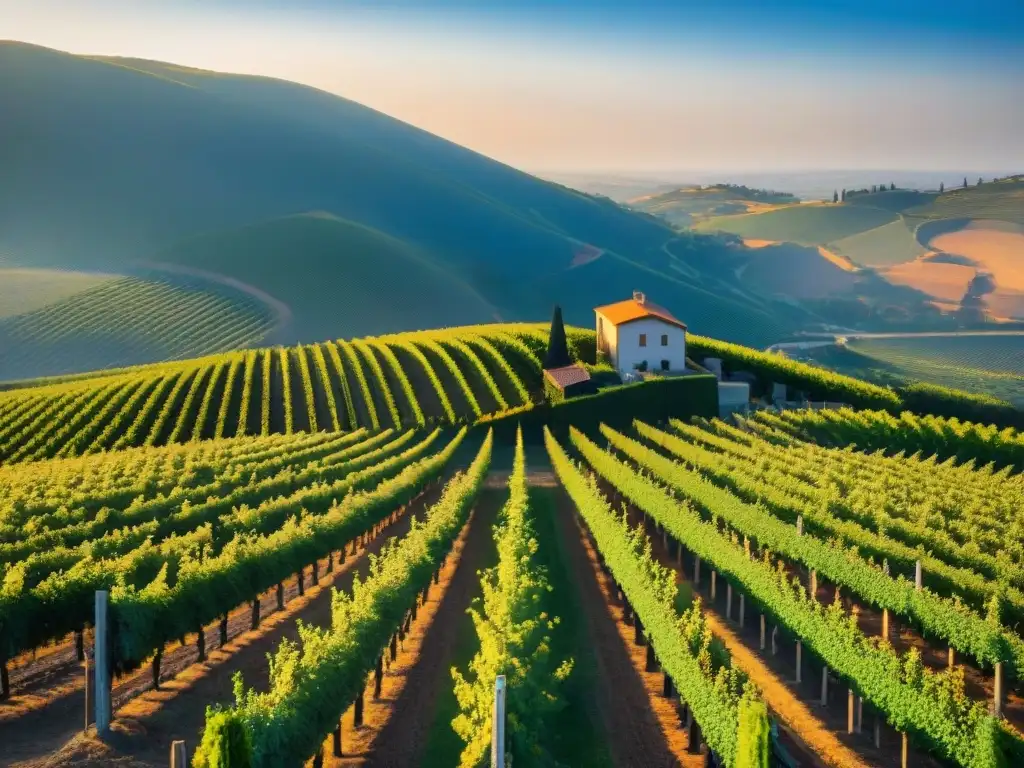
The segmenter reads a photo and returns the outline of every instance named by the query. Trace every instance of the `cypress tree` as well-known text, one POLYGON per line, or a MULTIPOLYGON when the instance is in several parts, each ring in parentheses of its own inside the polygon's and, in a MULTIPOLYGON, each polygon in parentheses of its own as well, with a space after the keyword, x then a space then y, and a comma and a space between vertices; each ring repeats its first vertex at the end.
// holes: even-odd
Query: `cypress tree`
POLYGON ((543 367, 546 370, 564 367, 572 364, 568 349, 566 335, 560 306, 556 305, 554 309, 549 337, 549 343, 543 367))

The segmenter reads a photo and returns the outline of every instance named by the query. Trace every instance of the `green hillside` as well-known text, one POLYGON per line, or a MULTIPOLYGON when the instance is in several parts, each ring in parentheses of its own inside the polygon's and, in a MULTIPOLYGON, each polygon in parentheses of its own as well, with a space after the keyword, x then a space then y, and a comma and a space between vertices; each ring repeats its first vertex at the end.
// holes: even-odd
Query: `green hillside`
POLYGON ((717 185, 685 187, 630 200, 630 207, 658 216, 676 226, 689 226, 707 218, 731 214, 746 213, 753 207, 795 204, 799 200, 791 194, 750 188, 741 185, 715 184, 717 185))
POLYGON ((116 279, 116 276, 56 270, 34 269, 21 269, 0 267, 0 320, 38 310, 102 285, 116 279))
POLYGON ((910 383, 919 381, 991 396, 1013 403, 1019 408, 1024 408, 1024 336, 950 336, 942 337, 850 339, 843 348, 814 350, 813 358, 848 375, 891 383, 910 383))
POLYGON ((994 181, 985 182, 979 186, 973 183, 965 188, 948 189, 942 194, 934 197, 930 202, 905 209, 906 214, 917 219, 968 218, 998 220, 1024 224, 1024 176, 1016 176, 994 181))
POLYGON ((847 257, 856 263, 865 266, 880 267, 889 266, 913 260, 927 252, 915 238, 913 231, 914 223, 901 216, 899 220, 837 240, 829 244, 830 249, 847 257))
MULTIPOLYGON (((518 407, 533 401, 542 390, 540 363, 546 343, 546 328, 523 324, 483 326, 383 336, 294 347, 278 347, 236 352, 174 363, 136 367, 86 378, 0 391, 0 462, 48 458, 144 445, 161 445, 215 437, 302 432, 399 428, 433 422, 473 421, 484 414, 518 407)), ((572 332, 575 354, 594 361, 593 333, 572 332)))
MULTIPOLYGON (((266 305, 240 292, 222 288, 216 292, 203 284, 181 280, 136 277, 100 278, 73 275, 56 279, 51 271, 37 272, 33 291, 19 297, 14 293, 25 284, 19 279, 0 286, 0 295, 14 311, 0 318, 0 381, 135 365, 156 360, 173 360, 226 351, 260 342, 272 327, 274 320, 266 305)), ((0 282, 7 274, 0 270, 0 282)))
POLYGON ((759 213, 714 217, 701 222, 696 228, 702 231, 729 231, 744 238, 794 242, 809 245, 827 244, 889 223, 898 218, 894 212, 864 205, 840 204, 802 204, 759 213))
POLYGON ((234 276, 280 300, 290 308, 299 327, 278 329, 277 338, 327 337, 341 327, 353 335, 394 332, 415 327, 440 327, 465 324, 494 316, 496 310, 461 277, 449 268, 434 263, 423 250, 365 226, 324 214, 306 214, 263 222, 229 232, 201 236, 181 242, 156 255, 157 261, 234 276))
MULTIPOLYGON (((125 273, 151 263, 202 271, 210 283, 238 282, 261 291, 287 308, 288 324, 275 327, 271 342, 289 343, 470 322, 515 321, 547 316, 553 303, 562 303, 567 321, 591 325, 593 307, 642 288, 668 305, 689 288, 705 293, 685 320, 709 334, 720 334, 725 316, 741 342, 762 343, 778 328, 790 329, 792 311, 776 317, 772 308, 739 295, 724 303, 692 272, 677 272, 662 249, 674 233, 655 219, 523 173, 348 100, 304 86, 271 79, 215 73, 146 61, 75 56, 24 44, 0 42, 0 70, 19 72, 18 80, 0 79, 5 118, 0 124, 0 249, 6 265, 125 273)), ((152 362, 165 356, 156 343, 152 362)))

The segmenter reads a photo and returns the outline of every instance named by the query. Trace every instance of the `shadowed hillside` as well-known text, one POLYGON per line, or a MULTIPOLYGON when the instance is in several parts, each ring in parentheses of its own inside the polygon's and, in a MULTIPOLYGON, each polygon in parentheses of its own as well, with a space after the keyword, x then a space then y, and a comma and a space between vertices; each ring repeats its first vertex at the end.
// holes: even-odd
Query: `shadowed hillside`
MULTIPOLYGON (((146 61, 74 56, 18 43, 0 43, 0 69, 18 74, 0 81, 0 98, 10 116, 0 124, 0 219, 9 225, 0 233, 0 245, 12 266, 48 266, 116 272, 155 262, 195 269, 257 288, 288 307, 291 322, 270 339, 287 342, 460 323, 523 320, 545 315, 560 301, 570 322, 591 324, 591 308, 641 288, 668 301, 690 289, 703 290, 699 280, 672 268, 663 249, 674 233, 652 218, 533 177, 343 98, 284 81, 214 73, 146 61)), ((710 334, 732 329, 751 344, 769 340, 790 321, 738 296, 723 305, 711 291, 686 314, 686 321, 710 334)))

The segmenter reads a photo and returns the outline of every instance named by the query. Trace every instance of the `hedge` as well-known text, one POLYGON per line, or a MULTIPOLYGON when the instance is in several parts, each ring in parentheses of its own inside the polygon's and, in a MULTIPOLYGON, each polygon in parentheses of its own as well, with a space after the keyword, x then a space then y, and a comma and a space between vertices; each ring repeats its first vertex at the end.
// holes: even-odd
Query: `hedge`
POLYGON ((1024 430, 1024 412, 1010 403, 990 396, 920 382, 896 389, 902 400, 903 409, 921 415, 932 415, 990 425, 994 425, 1000 428, 1011 427, 1018 430, 1024 430))
POLYGON ((482 417, 476 424, 494 428, 495 439, 511 443, 515 441, 517 425, 522 425, 524 440, 536 444, 543 442, 543 428, 546 424, 557 435, 566 435, 570 425, 584 432, 596 431, 602 423, 627 429, 635 418, 652 424, 672 418, 688 418, 694 416, 713 418, 718 416, 718 391, 716 377, 702 374, 678 377, 659 377, 631 384, 603 389, 595 394, 570 399, 559 403, 530 405, 482 417))
POLYGON ((806 392, 810 399, 839 401, 856 408, 883 409, 897 416, 904 411, 925 415, 952 417, 965 421, 1024 429, 1024 412, 1007 402, 987 396, 925 383, 917 383, 891 389, 772 353, 763 352, 742 346, 694 335, 687 335, 688 354, 702 360, 707 357, 721 358, 725 371, 748 371, 757 377, 760 393, 766 393, 773 382, 784 383, 806 392))
POLYGON ((900 397, 890 389, 836 373, 829 370, 792 360, 782 355, 763 352, 754 349, 695 335, 687 334, 687 354, 702 360, 707 357, 720 358, 726 371, 746 370, 756 376, 764 391, 774 382, 787 384, 804 391, 814 400, 837 400, 860 408, 878 408, 889 410, 900 407, 900 397))

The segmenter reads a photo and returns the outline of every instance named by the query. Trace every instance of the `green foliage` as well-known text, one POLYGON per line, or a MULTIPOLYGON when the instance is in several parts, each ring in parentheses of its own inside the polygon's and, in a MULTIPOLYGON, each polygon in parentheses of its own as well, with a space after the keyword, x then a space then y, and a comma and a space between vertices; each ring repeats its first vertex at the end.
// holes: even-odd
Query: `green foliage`
MULTIPOLYGON (((1024 435, 1011 428, 1002 429, 952 418, 921 416, 906 412, 896 416, 883 411, 845 409, 810 411, 787 411, 781 414, 781 422, 810 438, 845 445, 854 445, 862 450, 932 454, 941 459, 953 457, 963 462, 972 460, 979 466, 992 462, 998 467, 1008 467, 1015 473, 1024 469, 1024 435)), ((758 413, 758 419, 771 418, 758 413)))
POLYGON ((738 669, 716 662, 710 651, 711 631, 704 622, 699 599, 681 615, 676 610, 677 589, 673 572, 657 562, 653 556, 650 543, 642 527, 630 529, 625 512, 618 516, 600 493, 593 478, 587 479, 572 462, 549 430, 545 429, 545 443, 556 473, 596 541, 597 547, 616 582, 641 620, 663 670, 668 674, 691 709, 709 745, 731 766, 736 759, 738 707, 746 680, 738 669))
MULTIPOLYGON (((967 392, 929 383, 921 382, 898 389, 905 409, 918 414, 925 414, 1002 427, 1011 427, 1018 430, 1024 430, 1024 411, 1007 402, 988 395, 967 392)), ((1024 376, 1019 376, 1020 385, 1024 388, 1024 376)))
POLYGON ((763 700, 746 691, 738 706, 738 721, 737 750, 735 768, 768 768, 771 748, 770 739, 770 727, 767 706, 763 700))
POLYGON ((258 343, 273 327, 272 313, 261 302, 234 289, 178 278, 95 278, 97 284, 29 311, 6 316, 2 309, 8 291, 16 291, 19 281, 0 268, 0 336, 5 350, 0 374, 4 379, 69 374, 100 368, 114 368, 214 354, 258 343))
POLYGON ((200 746, 193 760, 193 768, 251 768, 253 761, 252 747, 248 733, 245 729, 241 720, 228 711, 221 711, 214 708, 207 708, 206 725, 200 746))
POLYGON ((900 398, 890 390, 817 367, 792 360, 782 355, 762 352, 753 349, 692 334, 687 334, 687 354, 699 360, 708 357, 721 358, 726 371, 745 370, 757 375, 761 391, 769 391, 773 382, 784 383, 808 392, 811 399, 841 401, 857 407, 896 408, 900 406, 900 398))
POLYGON ((350 343, 353 349, 369 367, 372 374, 372 379, 375 387, 383 394, 392 426, 397 429, 402 426, 402 420, 390 386, 379 361, 371 348, 363 340, 352 340, 350 343))
POLYGON ((717 383, 713 375, 693 375, 695 376, 655 378, 631 384, 607 388, 593 395, 580 396, 552 405, 529 406, 482 418, 479 423, 494 426, 497 439, 510 442, 515 439, 516 431, 521 424, 526 442, 535 442, 542 436, 542 429, 546 427, 559 434, 565 434, 571 425, 585 431, 595 431, 602 422, 625 427, 635 418, 657 422, 674 416, 684 418, 694 416, 712 417, 718 414, 717 383))
POLYGON ((736 539, 722 535, 717 516, 706 522, 693 507, 681 503, 670 493, 596 447, 578 432, 574 432, 574 443, 586 450, 589 463, 624 496, 665 528, 668 534, 712 567, 730 583, 736 585, 841 678, 850 681, 870 704, 879 709, 894 728, 911 734, 948 759, 968 768, 990 766, 992 761, 977 750, 986 740, 993 717, 982 702, 972 702, 965 694, 962 669, 937 672, 923 669, 913 654, 901 659, 887 642, 861 633, 853 617, 846 614, 839 600, 826 608, 811 597, 798 581, 791 581, 788 572, 768 559, 759 560, 750 557, 736 539))
POLYGON ((730 232, 746 238, 794 242, 809 245, 824 244, 882 226, 896 219, 896 213, 879 208, 847 203, 838 205, 793 205, 761 213, 751 213, 710 218, 699 223, 696 228, 702 231, 721 231, 730 232))
POLYGON ((350 344, 343 340, 337 340, 337 344, 345 361, 346 366, 351 370, 357 381, 364 405, 368 413, 370 421, 369 426, 376 430, 381 428, 375 405, 365 373, 357 355, 350 344))
MULTIPOLYGON (((0 637, 11 656, 82 627, 91 619, 90 596, 97 589, 112 590, 111 618, 119 627, 114 660, 129 667, 164 642, 191 632, 326 554, 407 499, 440 472, 461 441, 464 430, 435 456, 423 456, 439 434, 435 432, 402 451, 414 435, 383 433, 369 438, 363 433, 327 436, 310 444, 285 442, 281 451, 254 452, 247 460, 229 450, 216 462, 213 476, 200 474, 191 488, 183 478, 145 501, 140 497, 117 514, 94 515, 96 504, 135 499, 141 488, 129 484, 83 507, 35 517, 55 528, 0 544, 0 562, 20 562, 6 573, 0 605, 0 637)), ((19 534, 16 517, 3 537, 19 534)), ((258 441, 284 440, 278 435, 258 441)), ((199 444, 223 449, 216 442, 199 444)), ((170 478, 182 477, 173 469, 170 478)))
POLYGON ((545 612, 546 594, 550 589, 545 569, 538 562, 538 543, 531 520, 522 433, 517 435, 513 472, 509 482, 510 495, 494 531, 499 563, 481 574, 482 598, 470 611, 481 647, 464 675, 454 667, 452 671, 460 712, 451 725, 466 744, 459 764, 464 768, 474 768, 482 762, 491 742, 494 681, 498 675, 506 675, 506 737, 515 760, 538 766, 552 762, 545 748, 547 722, 564 704, 559 695, 560 685, 572 671, 572 661, 551 658, 551 633, 557 630, 559 619, 545 612))
MULTIPOLYGON (((423 521, 414 521, 408 534, 384 547, 379 557, 372 558, 369 574, 364 580, 356 579, 350 593, 333 591, 331 626, 320 628, 299 623, 299 641, 284 640, 270 659, 269 685, 247 690, 238 679, 235 705, 227 711, 242 722, 252 742, 254 768, 301 765, 319 750, 323 740, 336 726, 343 713, 364 687, 368 676, 390 640, 448 552, 468 516, 472 504, 488 470, 493 440, 489 434, 467 471, 458 473, 447 485, 441 499, 428 510, 423 521)), ((207 729, 215 726, 208 720, 207 729)))
MULTIPOLYGON (((777 478, 784 467, 798 467, 802 478, 824 471, 823 461, 816 466, 804 466, 792 448, 771 453, 771 446, 759 446, 751 451, 751 464, 775 464, 780 470, 767 478, 750 476, 743 463, 714 462, 715 454, 690 448, 694 430, 687 430, 688 441, 637 422, 638 433, 694 467, 693 471, 607 427, 601 429, 612 445, 707 514, 726 522, 733 529, 772 551, 821 574, 843 588, 852 588, 865 602, 911 619, 929 636, 939 637, 987 667, 1004 660, 1016 668, 1024 668, 1024 644, 1016 635, 965 606, 959 599, 943 598, 927 590, 918 591, 906 578, 890 578, 876 565, 864 561, 862 552, 889 560, 891 565, 913 573, 915 558, 925 559, 915 547, 897 545, 858 524, 867 515, 840 511, 844 500, 826 496, 808 501, 795 495, 798 484, 777 478), (820 535, 799 535, 793 522, 802 515, 806 532, 820 535), (765 514, 766 510, 778 514, 783 520, 765 514), (732 490, 717 487, 710 479, 732 490)), ((977 601, 984 604, 995 587, 988 579, 947 566, 929 557, 925 566, 934 584, 936 571, 947 591, 955 595, 970 587, 972 597, 981 591, 977 601)), ((895 505, 885 500, 882 487, 867 491, 871 511, 895 505)), ((877 479, 893 473, 892 468, 878 464, 872 469, 877 479)), ((845 497, 856 494, 857 486, 848 482, 845 497)), ((840 464, 848 479, 854 469, 840 464)), ((895 524, 884 528, 892 534, 895 524)))

